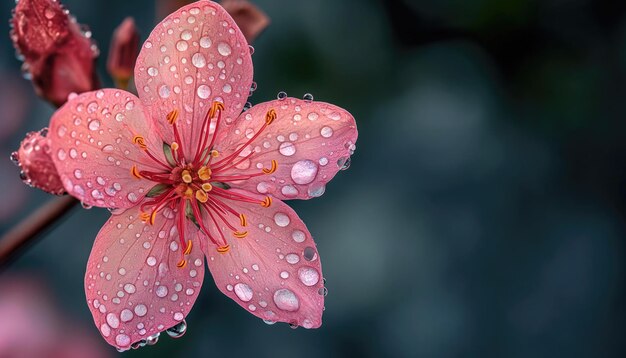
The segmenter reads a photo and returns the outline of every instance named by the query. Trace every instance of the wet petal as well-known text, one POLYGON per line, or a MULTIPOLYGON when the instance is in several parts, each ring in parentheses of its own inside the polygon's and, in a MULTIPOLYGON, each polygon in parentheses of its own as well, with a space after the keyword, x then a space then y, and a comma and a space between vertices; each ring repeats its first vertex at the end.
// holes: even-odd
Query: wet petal
POLYGON ((51 155, 65 189, 71 194, 86 204, 103 207, 125 208, 135 205, 155 183, 131 177, 130 168, 135 164, 140 169, 161 170, 159 165, 149 157, 137 144, 133 144, 133 137, 138 134, 144 137, 147 149, 157 157, 163 158, 162 143, 147 116, 138 98, 128 92, 110 89, 106 89, 82 94, 71 100, 58 110, 52 117, 48 137, 50 141, 51 155))
POLYGON ((28 133, 21 143, 19 148, 14 157, 21 170, 22 180, 27 184, 52 194, 59 195, 66 193, 53 161, 50 156, 50 149, 49 138, 45 137, 49 129, 45 128, 37 132, 32 132, 28 133))
POLYGON ((276 111, 277 117, 239 156, 244 156, 254 151, 249 160, 244 161, 235 168, 236 175, 257 173, 263 168, 270 168, 273 160, 278 164, 275 172, 269 175, 258 176, 240 183, 234 183, 232 186, 263 194, 268 194, 281 199, 306 199, 319 196, 324 193, 326 183, 330 181, 340 169, 344 169, 349 165, 350 155, 354 152, 357 133, 355 120, 349 112, 332 104, 308 101, 291 98, 286 98, 259 104, 244 112, 233 125, 228 128, 217 148, 225 156, 249 141, 262 126, 267 112, 271 109, 276 111))
MULTIPOLYGON (((193 249, 187 257, 188 263, 184 268, 178 268, 177 264, 182 257, 177 228, 174 225, 173 212, 166 210, 158 213, 154 225, 145 224, 138 218, 139 212, 137 208, 132 208, 118 216, 112 216, 98 234, 88 262, 85 283, 86 297, 96 325, 107 342, 119 348, 126 348, 133 343, 178 324, 190 311, 198 295, 204 275, 204 266, 203 253, 199 248, 193 249)), ((186 230, 195 230, 194 224, 188 224, 186 230)))
MULTIPOLYGON (((209 1, 193 3, 175 12, 158 24, 142 47, 135 69, 135 79, 139 96, 150 109, 153 118, 162 126, 170 126, 165 119, 167 114, 175 108, 181 113, 177 123, 182 126, 181 131, 183 148, 187 157, 191 157, 195 152, 200 129, 205 116, 213 101, 222 101, 225 106, 223 117, 226 121, 232 121, 242 110, 248 96, 252 80, 252 63, 248 45, 243 35, 233 20, 223 8, 209 1)), ((173 131, 167 127, 163 132, 168 134, 173 131)), ((170 133, 169 141, 174 140, 170 133)))
MULTIPOLYGON (((223 225, 218 226, 225 236, 230 247, 226 253, 218 253, 216 245, 208 244, 203 247, 206 253, 208 265, 217 286, 225 294, 254 315, 265 320, 285 322, 308 328, 316 328, 320 326, 324 303, 324 290, 320 260, 313 240, 305 225, 291 208, 279 200, 274 200, 269 209, 256 204, 249 204, 227 200, 222 201, 238 212, 246 216, 247 226, 242 227, 238 220, 230 222, 242 232, 247 231, 247 237, 235 238, 232 231, 223 225)), ((213 222, 205 218, 205 222, 215 230, 213 222)), ((233 191, 253 196, 262 199, 260 196, 239 191, 233 191)))

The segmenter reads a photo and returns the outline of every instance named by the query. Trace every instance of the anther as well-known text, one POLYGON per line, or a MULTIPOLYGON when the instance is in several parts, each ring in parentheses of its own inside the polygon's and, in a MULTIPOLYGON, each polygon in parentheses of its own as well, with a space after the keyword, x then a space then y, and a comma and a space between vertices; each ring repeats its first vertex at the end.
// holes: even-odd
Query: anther
POLYGON ((170 146, 172 150, 173 151, 177 151, 179 148, 179 144, 176 142, 172 142, 171 146, 170 146))
POLYGON ((210 154, 211 154, 212 157, 216 157, 219 156, 219 152, 216 150, 211 150, 210 154))
POLYGON ((139 170, 137 169, 136 165, 133 165, 131 168, 131 175, 138 179, 142 179, 143 178, 140 174, 139 170))
POLYGON ((225 253, 229 251, 230 247, 229 245, 224 245, 226 246, 221 246, 217 248, 217 251, 220 253, 225 253))
POLYGON ((140 135, 135 135, 132 140, 133 143, 137 145, 143 150, 144 150, 148 147, 147 146, 145 143, 145 139, 140 135))
POLYGON ((235 231, 237 232, 233 232, 233 236, 237 238, 245 238, 248 234, 248 232, 246 231, 241 232, 239 231, 235 231))
POLYGON ((187 170, 183 170, 181 174, 181 175, 183 182, 187 183, 187 184, 191 183, 193 179, 189 171, 187 170))
POLYGON ((187 260, 183 259, 181 261, 177 263, 177 267, 180 268, 184 268, 186 266, 187 262, 187 260))
POLYGON ((247 222, 246 218, 244 214, 240 214, 239 216, 240 218, 241 226, 245 227, 246 225, 247 227, 247 222))
POLYGON ((208 201, 208 197, 207 193, 203 190, 197 190, 195 193, 195 195, 196 199, 202 203, 206 203, 208 201))
POLYGON ((150 218, 149 218, 151 226, 152 225, 154 225, 155 220, 157 212, 156 210, 153 210, 151 214, 150 213, 150 218))
POLYGON ((148 223, 150 220, 151 215, 147 213, 141 211, 140 218, 144 223, 148 223))
POLYGON ((193 196, 193 189, 189 187, 187 187, 183 193, 183 196, 188 199, 191 199, 193 196))
POLYGON ((189 255, 191 253, 192 247, 192 241, 190 240, 188 240, 186 248, 184 252, 184 255, 189 255))
POLYGON ((198 176, 201 180, 205 181, 210 179, 212 174, 211 169, 205 166, 202 166, 198 171, 198 176))
POLYGON ((206 192, 210 192, 212 190, 213 186, 209 183, 205 183, 201 185, 202 189, 206 192))
POLYGON ((271 167, 268 169, 264 168, 263 171, 266 174, 271 174, 275 172, 277 168, 277 162, 276 160, 272 160, 271 163, 271 167))
POLYGON ((224 110, 224 106, 223 103, 215 101, 214 103, 213 101, 211 108, 209 109, 208 116, 210 118, 214 118, 218 110, 222 111, 224 110))
POLYGON ((180 112, 176 109, 174 109, 174 110, 167 114, 166 118, 170 125, 173 125, 177 120, 179 113, 180 112))
POLYGON ((270 109, 266 114, 265 119, 266 124, 269 125, 276 119, 277 115, 275 110, 274 109, 270 109))
POLYGON ((271 206, 272 202, 272 201, 271 197, 267 196, 261 203, 261 206, 266 208, 271 206))

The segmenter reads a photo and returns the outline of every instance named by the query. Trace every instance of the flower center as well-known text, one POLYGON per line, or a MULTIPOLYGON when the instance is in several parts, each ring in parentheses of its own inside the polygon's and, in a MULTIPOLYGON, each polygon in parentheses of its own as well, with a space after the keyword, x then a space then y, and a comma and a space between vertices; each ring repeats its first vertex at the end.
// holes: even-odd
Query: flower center
POLYGON ((265 208, 271 206, 272 200, 269 196, 261 200, 230 190, 229 182, 242 181, 258 176, 275 173, 277 166, 276 160, 272 160, 269 168, 265 168, 256 173, 244 174, 237 171, 236 167, 244 161, 252 158, 256 154, 253 150, 248 155, 241 156, 242 151, 260 135, 276 118, 276 113, 272 108, 267 112, 263 126, 247 142, 232 153, 222 158, 220 153, 214 149, 215 140, 220 126, 223 104, 214 101, 204 120, 200 133, 200 139, 192 156, 186 156, 181 145, 182 141, 177 122, 179 111, 175 110, 169 113, 166 118, 173 131, 174 139, 173 143, 163 143, 163 151, 165 162, 150 152, 142 135, 134 135, 133 141, 161 170, 154 171, 142 170, 135 165, 130 168, 131 175, 139 180, 149 180, 155 183, 141 205, 141 219, 148 224, 154 224, 158 212, 167 208, 174 213, 183 255, 178 267, 185 267, 187 261, 185 257, 192 251, 192 240, 185 241, 186 220, 190 221, 204 234, 220 253, 227 253, 230 247, 219 225, 224 225, 230 229, 234 238, 243 239, 249 234, 245 229, 247 222, 246 216, 225 203, 225 199, 260 205, 265 208), (214 131, 209 131, 214 120, 214 131), (209 228, 204 223, 210 223, 209 228))

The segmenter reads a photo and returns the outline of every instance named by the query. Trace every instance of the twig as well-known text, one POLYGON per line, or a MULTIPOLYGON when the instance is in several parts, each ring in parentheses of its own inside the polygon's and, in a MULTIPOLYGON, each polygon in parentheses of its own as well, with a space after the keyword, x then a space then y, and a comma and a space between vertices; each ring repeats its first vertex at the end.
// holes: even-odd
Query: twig
POLYGON ((42 233, 72 209, 78 202, 75 198, 67 195, 66 196, 55 198, 45 204, 15 226, 0 239, 0 271, 24 248, 33 244, 42 233))

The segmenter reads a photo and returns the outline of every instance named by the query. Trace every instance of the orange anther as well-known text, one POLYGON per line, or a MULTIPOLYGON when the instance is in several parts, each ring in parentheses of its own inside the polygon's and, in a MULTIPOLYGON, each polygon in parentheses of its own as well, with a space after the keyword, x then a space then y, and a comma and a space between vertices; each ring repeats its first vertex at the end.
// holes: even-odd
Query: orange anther
POLYGON ((172 150, 173 151, 177 151, 179 148, 179 144, 176 142, 172 142, 171 146, 170 146, 172 150))
POLYGON ((145 143, 145 138, 140 135, 135 135, 132 140, 133 143, 137 145, 143 150, 144 150, 148 147, 147 146, 145 143))
POLYGON ((271 167, 268 169, 264 168, 263 171, 266 174, 271 174, 275 172, 277 168, 277 162, 276 160, 272 160, 271 163, 271 167))
POLYGON ((240 218, 241 226, 245 227, 246 225, 247 227, 247 222, 246 218, 244 214, 240 214, 239 216, 240 218))
POLYGON ((218 110, 222 111, 224 110, 224 106, 223 103, 215 101, 214 103, 213 101, 211 108, 209 109, 208 116, 210 118, 214 118, 218 110))
POLYGON ((261 206, 266 208, 271 206, 272 202, 272 201, 271 197, 267 196, 261 203, 261 206))
POLYGON ((193 180, 193 179, 189 171, 187 170, 183 170, 181 174, 181 175, 183 182, 184 182, 188 184, 192 182, 193 180))
POLYGON ((133 165, 131 168, 131 175, 138 179, 142 179, 143 178, 140 174, 139 170, 137 169, 136 165, 133 165))
POLYGON ((170 125, 172 125, 175 123, 176 123, 179 113, 180 112, 176 109, 174 109, 174 110, 167 114, 166 118, 170 125))
POLYGON ((184 255, 189 255, 192 249, 192 241, 190 240, 188 240, 186 250, 185 248, 184 255))
POLYGON ((266 124, 269 125, 276 119, 277 115, 275 110, 274 109, 270 109, 266 114, 265 119, 266 124))
POLYGON ((239 231, 235 231, 237 232, 233 232, 233 236, 237 238, 245 238, 248 234, 248 232, 246 231, 241 232, 239 231))
POLYGON ((230 247, 229 245, 224 245, 226 246, 221 246, 217 248, 217 251, 220 253, 225 253, 229 251, 230 247))
POLYGON ((212 175, 211 169, 205 166, 202 166, 198 171, 198 177, 202 180, 209 180, 211 177, 211 173, 212 175))
POLYGON ((203 190, 197 190, 195 193, 195 195, 196 199, 202 203, 206 203, 208 201, 208 197, 207 193, 203 190))
POLYGON ((178 263, 177 262, 177 267, 180 268, 184 268, 186 266, 187 262, 187 260, 183 259, 178 263))
POLYGON ((212 190, 213 186, 209 183, 205 183, 201 185, 202 189, 206 192, 210 192, 212 190))

